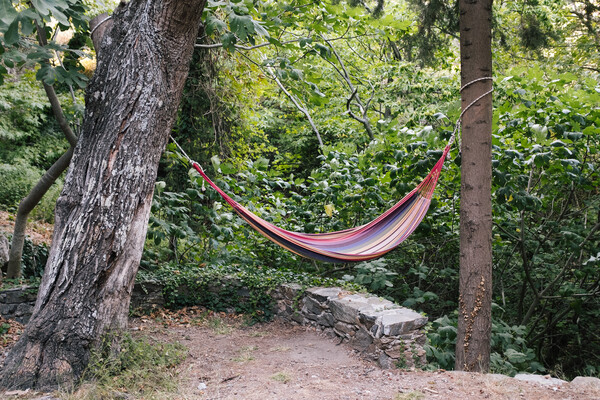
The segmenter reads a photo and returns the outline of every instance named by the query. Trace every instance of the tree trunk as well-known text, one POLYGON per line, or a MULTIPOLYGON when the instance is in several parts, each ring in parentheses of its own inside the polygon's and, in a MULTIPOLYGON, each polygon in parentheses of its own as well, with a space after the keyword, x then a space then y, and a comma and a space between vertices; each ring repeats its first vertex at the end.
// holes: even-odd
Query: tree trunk
MULTIPOLYGON (((487 372, 489 368, 490 353, 492 269, 491 233, 492 229, 491 200, 491 155, 492 105, 491 94, 482 98, 466 111, 463 118, 463 126, 461 175, 460 250, 460 283, 459 312, 455 367, 457 370, 487 372)), ((460 27, 461 77, 463 86, 479 78, 491 76, 492 69, 491 46, 491 34, 492 0, 460 0, 460 27)), ((469 85, 462 91, 462 106, 464 110, 481 95, 491 89, 491 80, 482 80, 469 85)))
MULTIPOLYGON (((21 274, 21 262, 28 216, 35 207, 58 178, 68 167, 73 153, 73 149, 77 143, 77 137, 71 128, 65 116, 60 103, 53 86, 42 83, 52 109, 55 119, 69 143, 71 148, 56 161, 42 177, 26 197, 20 202, 15 221, 13 236, 11 242, 9 262, 7 270, 7 278, 18 278, 21 274)), ((45 34, 42 34, 42 29, 36 21, 35 25, 37 31, 38 41, 41 46, 47 46, 45 34)))
POLYGON ((73 153, 72 146, 68 151, 59 158, 46 172, 29 193, 20 203, 17 211, 10 249, 9 261, 7 269, 7 278, 18 278, 21 274, 21 262, 25 237, 27 220, 30 213, 58 178, 68 167, 73 153))
POLYGON ((91 349, 106 332, 126 327, 130 295, 142 252, 159 158, 166 144, 181 96, 205 0, 170 1, 166 0, 132 0, 122 4, 113 14, 113 27, 106 32, 99 55, 96 72, 86 92, 86 109, 80 137, 56 209, 53 242, 32 317, 23 334, 11 351, 0 374, 0 386, 7 388, 53 389, 60 385, 72 385, 87 366, 91 349))

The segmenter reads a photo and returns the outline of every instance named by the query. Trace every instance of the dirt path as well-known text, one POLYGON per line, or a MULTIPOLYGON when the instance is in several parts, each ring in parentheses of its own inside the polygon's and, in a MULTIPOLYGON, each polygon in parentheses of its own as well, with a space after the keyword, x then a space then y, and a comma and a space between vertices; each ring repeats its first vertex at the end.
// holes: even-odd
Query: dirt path
POLYGON ((209 323, 198 326, 164 326, 154 321, 135 321, 133 329, 139 332, 140 327, 155 339, 182 342, 189 350, 190 355, 182 367, 182 386, 180 392, 181 398, 223 400, 227 399, 260 400, 294 399, 345 400, 365 399, 374 400, 459 399, 532 399, 536 400, 557 399, 587 400, 600 399, 600 391, 562 386, 546 386, 518 381, 504 376, 441 371, 437 372, 382 370, 372 363, 359 358, 350 348, 309 328, 278 323, 249 326, 221 318, 219 323, 209 323))

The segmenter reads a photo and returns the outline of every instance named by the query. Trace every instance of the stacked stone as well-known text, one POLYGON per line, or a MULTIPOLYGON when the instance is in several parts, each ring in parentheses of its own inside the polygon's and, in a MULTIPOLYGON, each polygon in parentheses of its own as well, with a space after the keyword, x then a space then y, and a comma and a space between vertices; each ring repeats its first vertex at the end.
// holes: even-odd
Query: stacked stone
POLYGON ((17 288, 5 290, 0 293, 0 316, 6 319, 13 319, 20 323, 25 324, 29 321, 34 307, 37 294, 37 288, 25 287, 17 288))
POLYGON ((427 340, 422 328, 427 322, 427 318, 409 309, 397 305, 387 300, 368 294, 359 294, 346 292, 339 288, 312 288, 302 292, 298 285, 284 285, 273 295, 276 301, 275 316, 304 325, 311 325, 350 344, 353 348, 364 355, 377 361, 384 368, 410 368, 422 366, 426 363, 425 353, 423 346, 427 340))

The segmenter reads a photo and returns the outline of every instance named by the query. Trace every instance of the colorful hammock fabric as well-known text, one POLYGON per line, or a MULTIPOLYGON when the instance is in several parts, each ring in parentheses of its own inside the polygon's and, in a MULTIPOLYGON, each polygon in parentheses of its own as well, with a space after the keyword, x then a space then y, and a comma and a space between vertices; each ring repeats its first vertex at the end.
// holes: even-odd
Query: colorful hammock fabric
POLYGON ((225 201, 233 207, 234 211, 262 235, 279 245, 299 255, 316 260, 337 263, 365 261, 382 256, 395 248, 415 230, 426 214, 445 159, 450 149, 450 143, 431 171, 418 186, 387 211, 376 219, 364 225, 340 231, 328 233, 310 234, 287 231, 272 224, 257 216, 235 201, 210 180, 198 164, 190 160, 193 166, 207 182, 211 186, 222 196, 225 201))

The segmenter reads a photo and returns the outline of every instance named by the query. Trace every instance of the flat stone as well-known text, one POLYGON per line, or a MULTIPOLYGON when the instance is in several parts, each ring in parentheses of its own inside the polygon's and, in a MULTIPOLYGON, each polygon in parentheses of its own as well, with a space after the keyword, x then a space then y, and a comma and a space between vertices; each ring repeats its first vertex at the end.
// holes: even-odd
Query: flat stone
POLYGON ((491 381, 497 383, 508 383, 512 381, 512 378, 509 376, 501 374, 486 374, 485 376, 491 381))
POLYGON ((420 314, 412 310, 404 308, 395 309, 393 314, 388 314, 381 316, 381 324, 383 328, 383 335, 390 336, 394 336, 407 333, 414 330, 418 329, 426 324, 428 319, 420 314))
POLYGON ((358 318, 360 323, 364 325, 366 329, 371 329, 371 328, 376 322, 378 317, 372 313, 367 310, 364 310, 359 312, 358 318))
POLYGON ((578 376, 572 380, 569 384, 570 387, 574 387, 584 389, 593 389, 600 390, 600 378, 578 376))
POLYGON ((390 358, 395 359, 401 359, 399 358, 403 357, 403 352, 398 348, 391 348, 393 349, 389 349, 385 350, 385 352, 390 358))
POLYGON ((315 287, 316 288, 311 288, 307 290, 308 296, 322 303, 326 302, 332 299, 337 298, 342 293, 342 289, 335 287, 331 288, 315 287))
POLYGON ((568 382, 557 378, 553 378, 548 375, 542 376, 543 375, 527 374, 516 374, 514 379, 527 382, 536 383, 546 386, 559 386, 567 383, 568 382))
POLYGON ((353 304, 349 303, 347 299, 335 299, 331 300, 329 304, 331 312, 336 320, 344 322, 353 324, 358 322, 358 310, 353 304))

